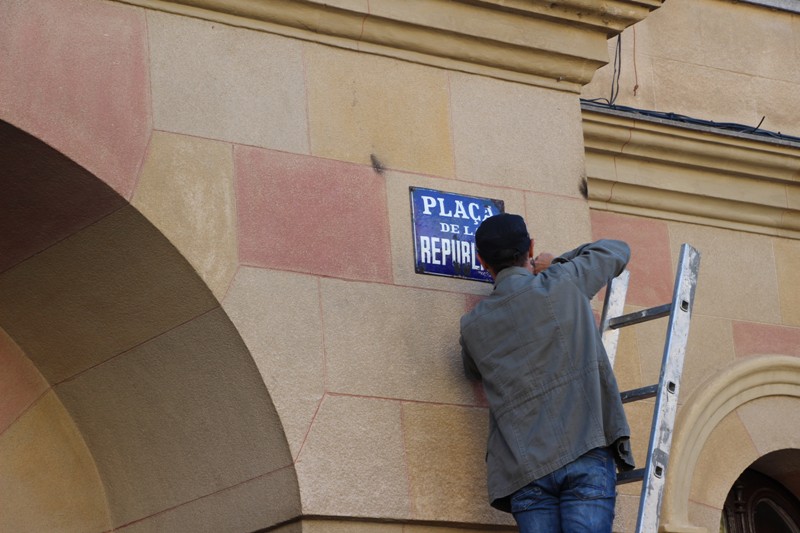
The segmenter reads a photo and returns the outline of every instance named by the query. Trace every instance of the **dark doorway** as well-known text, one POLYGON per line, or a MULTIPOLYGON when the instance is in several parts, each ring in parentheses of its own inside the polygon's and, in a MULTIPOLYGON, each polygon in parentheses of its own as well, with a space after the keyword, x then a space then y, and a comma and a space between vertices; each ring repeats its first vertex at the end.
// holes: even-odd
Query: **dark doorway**
POLYGON ((735 482, 726 499, 723 511, 721 532, 730 533, 800 533, 800 500, 782 485, 773 479, 753 469, 747 469, 735 482))

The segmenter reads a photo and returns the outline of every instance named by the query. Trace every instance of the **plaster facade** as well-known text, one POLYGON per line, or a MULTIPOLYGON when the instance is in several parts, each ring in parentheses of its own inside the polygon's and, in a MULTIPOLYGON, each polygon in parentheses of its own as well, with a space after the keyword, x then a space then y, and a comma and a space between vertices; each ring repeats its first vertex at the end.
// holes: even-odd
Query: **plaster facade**
MULTIPOLYGON (((413 2, 413 8, 379 0, 302 1, 8 0, 0 3, 0 72, 0 146, 3 194, 0 203, 0 531, 130 531, 431 532, 513 530, 513 520, 487 505, 483 465, 487 413, 482 391, 464 380, 458 352, 458 318, 492 288, 486 284, 414 273, 408 188, 416 186, 505 200, 506 210, 526 216, 540 251, 562 252, 595 237, 621 237, 632 245, 630 310, 668 302, 678 248, 689 241, 704 253, 663 518, 664 531, 717 531, 724 498, 740 471, 762 457, 784 453, 763 470, 800 494, 800 472, 785 467, 800 449, 796 425, 800 316, 800 226, 800 147, 582 108, 578 96, 598 97, 610 86, 614 36, 622 32, 624 56, 619 104, 745 123, 768 113, 763 127, 793 133, 800 31, 796 14, 720 0, 621 0, 413 2), (734 39, 728 24, 747 25, 744 45, 734 39), (710 83, 717 88, 714 100, 698 96, 710 83), (588 202, 578 191, 583 175, 589 182, 588 202)), ((622 336, 615 370, 623 389, 657 380, 664 325, 650 324, 622 336)), ((615 530, 632 532, 637 506, 636 486, 621 486, 615 530)), ((629 407, 638 463, 644 460, 651 404, 629 407)))

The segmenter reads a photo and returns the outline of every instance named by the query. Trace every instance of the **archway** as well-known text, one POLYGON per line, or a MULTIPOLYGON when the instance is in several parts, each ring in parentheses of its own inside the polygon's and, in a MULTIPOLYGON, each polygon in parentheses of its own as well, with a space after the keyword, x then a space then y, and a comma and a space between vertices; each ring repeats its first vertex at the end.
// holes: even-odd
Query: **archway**
POLYGON ((18 450, 6 459, 1 477, 17 487, 17 495, 3 484, 0 517, 14 517, 16 527, 27 519, 30 531, 36 529, 43 514, 61 520, 60 530, 101 531, 103 519, 112 528, 130 532, 140 528, 182 531, 204 529, 255 530, 291 519, 300 513, 299 490, 284 432, 261 376, 240 336, 211 292, 174 246, 150 222, 108 186, 62 154, 7 122, 0 121, 0 330, 0 347, 5 347, 3 362, 14 361, 15 375, 26 376, 15 403, 7 408, 0 429, 0 450, 18 450), (63 464, 47 450, 27 455, 18 443, 67 439, 47 449, 74 451, 62 456, 67 474, 73 476, 64 489, 90 486, 89 500, 65 508, 58 495, 40 492, 54 465, 63 464), (63 431, 50 431, 56 423, 63 431))
MULTIPOLYGON (((678 533, 717 531, 722 510, 728 493, 741 473, 749 466, 760 459, 780 450, 800 449, 800 437, 784 428, 800 426, 800 358, 778 355, 767 355, 741 360, 698 390, 684 407, 675 430, 662 515, 663 531, 678 533)), ((795 468, 787 473, 795 484, 800 479, 800 468, 795 468)))

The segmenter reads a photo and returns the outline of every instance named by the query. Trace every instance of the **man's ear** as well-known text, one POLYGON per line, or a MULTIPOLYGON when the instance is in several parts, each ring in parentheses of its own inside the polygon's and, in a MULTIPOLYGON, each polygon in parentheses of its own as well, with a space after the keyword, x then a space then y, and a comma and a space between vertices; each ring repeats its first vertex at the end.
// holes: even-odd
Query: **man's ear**
POLYGON ((494 279, 496 275, 494 271, 483 259, 480 255, 481 254, 476 254, 479 261, 481 265, 485 270, 489 272, 493 279, 494 279))
POLYGON ((534 240, 535 239, 531 238, 530 243, 528 254, 529 259, 534 257, 534 240))

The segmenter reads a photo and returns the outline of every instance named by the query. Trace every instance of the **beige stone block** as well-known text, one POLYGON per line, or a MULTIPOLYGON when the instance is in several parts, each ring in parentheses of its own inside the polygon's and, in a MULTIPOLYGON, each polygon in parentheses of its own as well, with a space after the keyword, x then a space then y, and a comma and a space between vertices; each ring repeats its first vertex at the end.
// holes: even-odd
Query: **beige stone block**
POLYGON ((658 383, 663 357, 664 347, 668 323, 668 319, 655 320, 629 327, 622 332, 634 335, 639 358, 642 380, 642 386, 658 383))
MULTIPOLYGON (((636 495, 618 493, 616 502, 614 522, 612 529, 613 532, 634 532, 638 516, 639 497, 638 496, 638 491, 636 495)), ((641 484, 634 484, 638 488, 641 484)))
POLYGON ((156 129, 297 153, 308 153, 307 116, 301 42, 266 33, 236 28, 209 21, 170 15, 155 11, 147 11, 154 125, 156 129))
MULTIPOLYGON (((709 3, 695 0, 670 0, 661 7, 653 11, 642 21, 634 26, 636 30, 637 47, 642 53, 663 58, 684 61, 688 63, 703 64, 704 60, 704 49, 708 45, 701 32, 701 26, 700 13, 702 5, 709 3)), ((632 26, 623 33, 623 39, 631 43, 632 26)))
MULTIPOLYGON (((91 450, 105 485, 115 527, 147 517, 291 465, 291 457, 281 425, 260 375, 238 333, 222 310, 218 309, 203 315, 55 387, 91 450)), ((297 502, 298 494, 287 485, 282 495, 287 500, 297 502)), ((243 513, 253 512, 242 503, 235 511, 243 513)))
POLYGON ((752 76, 742 74, 722 69, 678 61, 653 58, 654 80, 657 88, 656 97, 656 109, 668 111, 718 122, 733 122, 748 125, 756 126, 761 118, 756 111, 752 76), (714 90, 704 90, 710 87, 714 90))
POLYGON ((409 489, 404 454, 400 403, 386 400, 331 395, 325 397, 296 464, 303 505, 303 513, 307 515, 341 515, 356 517, 407 519, 410 514, 409 489))
POLYGON ((318 280, 312 276, 250 268, 240 268, 223 305, 248 348, 259 370, 282 421, 293 456, 296 458, 324 392, 324 362, 322 321, 318 280))
POLYGON ((714 533, 721 530, 722 506, 717 507, 704 505, 696 502, 690 501, 688 507, 689 520, 692 525, 699 528, 704 528, 710 533, 714 533))
POLYGON ((792 18, 785 13, 756 6, 729 2, 707 1, 697 3, 697 18, 700 25, 700 32, 694 39, 695 45, 703 49, 705 64, 729 71, 773 79, 800 82, 800 75, 795 68, 788 67, 797 63, 794 47, 786 45, 795 41, 797 35, 793 33, 792 18))
POLYGON ((78 430, 54 393, 50 391, 45 395, 0 437, 0 499, 3 511, 0 515, 0 531, 19 532, 59 531, 63 533, 110 530, 111 524, 102 484, 91 456, 78 430))
MULTIPOLYGON (((505 204, 505 212, 525 215, 524 195, 517 191, 425 176, 390 171, 386 173, 389 218, 393 268, 393 275, 395 284, 482 295, 488 294, 493 287, 490 283, 415 273, 415 264, 414 240, 409 187, 424 188, 484 198, 503 200, 505 204)), ((463 228, 468 227, 473 234, 476 227, 473 222, 464 220, 463 228)))
MULTIPOLYGON (((490 528, 483 529, 470 526, 466 527, 450 526, 436 526, 414 525, 405 525, 402 533, 494 533, 498 531, 517 531, 516 525, 495 525, 490 528)), ((510 516, 506 516, 504 522, 509 522, 510 516)))
POLYGON ((468 181, 579 198, 578 184, 584 172, 584 157, 581 116, 579 103, 572 94, 459 73, 451 73, 452 115, 457 177, 468 181))
POLYGON ((412 512, 415 519, 454 522, 493 523, 511 523, 509 515, 493 509, 488 503, 485 466, 487 413, 485 409, 444 405, 405 403, 403 407, 403 426, 410 483, 412 512))
POLYGON ((237 266, 236 221, 232 150, 230 145, 191 137, 158 132, 154 132, 132 204, 172 242, 201 276, 218 299, 223 297, 237 266))
POLYGON ((342 519, 340 520, 303 520, 302 527, 302 533, 407 533, 407 527, 403 524, 396 524, 372 522, 359 522, 342 519))
POLYGON ((676 262, 681 243, 689 243, 701 252, 701 258, 697 289, 693 313, 764 323, 780 324, 780 304, 776 268, 771 240, 767 237, 742 232, 670 222, 670 239, 674 257, 676 262))
POLYGON ((535 243, 534 254, 548 252, 559 255, 576 247, 592 240, 589 205, 583 198, 575 199, 552 195, 532 193, 525 193, 526 212, 525 217, 529 232, 534 239, 535 243))
POLYGON ((707 506, 721 509, 732 484, 739 476, 759 455, 746 428, 734 410, 720 421, 706 440, 699 455, 693 472, 692 483, 689 497, 691 501, 707 506))
MULTIPOLYGON (((800 80, 792 82, 763 78, 753 78, 753 86, 755 97, 755 107, 756 115, 765 118, 760 128, 793 136, 800 136, 800 80)), ((786 72, 796 72, 797 69, 785 68, 786 72)))
POLYGON ((0 274, 0 322, 50 383, 55 384, 185 322, 217 305, 213 295, 182 256, 135 208, 129 206, 121 209, 31 258, 22 265, 0 274))
POLYGON ((793 326, 800 326, 800 288, 800 245, 797 241, 785 239, 774 239, 775 260, 777 267, 778 282, 780 301, 780 308, 782 323, 793 326))
MULTIPOLYGON (((635 462, 637 468, 641 468, 645 467, 654 410, 655 400, 643 400, 641 401, 625 404, 625 409, 626 415, 631 431, 631 435, 630 440, 635 462)), ((617 486, 619 494, 634 495, 639 495, 641 488, 641 483, 629 483, 617 486)))
POLYGON ((765 455, 771 452, 783 449, 800 449, 800 433, 789 428, 800 428, 800 399, 791 396, 775 396, 765 396, 749 402, 737 408, 739 417, 747 429, 760 455, 765 455))
POLYGON ((313 155, 371 165, 373 155, 382 167, 445 176, 454 175, 449 109, 448 77, 445 71, 368 54, 316 45, 306 45, 306 57, 308 72, 308 101, 311 147, 313 155))
MULTIPOLYGON (((177 507, 136 522, 121 529, 126 533, 166 532, 177 533, 215 533, 227 531, 260 531, 281 522, 293 519, 300 514, 300 507, 298 498, 287 498, 287 493, 296 494, 298 490, 296 477, 292 468, 286 468, 254 479, 199 499, 191 501, 177 507)), ((289 532, 279 528, 284 533, 289 532)))
POLYGON ((705 382, 717 376, 735 361, 735 354, 731 320, 701 315, 693 313, 691 319, 689 334, 679 391, 679 401, 682 405, 696 391, 702 389, 705 382))
MULTIPOLYGON (((642 369, 636 335, 632 328, 628 327, 620 330, 617 350, 614 362, 614 372, 620 391, 635 389, 645 385, 642 376, 642 369)), ((601 307, 603 302, 598 300, 598 303, 601 307)), ((634 312, 626 308, 625 312, 634 312)))
POLYGON ((620 66, 615 73, 614 61, 617 56, 617 37, 612 37, 608 42, 609 63, 596 71, 592 81, 581 89, 581 98, 610 100, 613 80, 617 76, 617 83, 615 104, 633 107, 641 109, 655 109, 655 98, 656 88, 653 75, 652 57, 653 51, 642 46, 642 33, 648 30, 643 27, 649 22, 650 14, 646 20, 639 24, 630 27, 623 32, 620 49, 620 66))
POLYGON ((474 402, 474 396, 464 372, 460 355, 459 334, 460 317, 465 311, 464 295, 411 288, 323 279, 322 284, 322 303, 327 364, 327 390, 333 392, 401 399, 466 404, 474 402))

